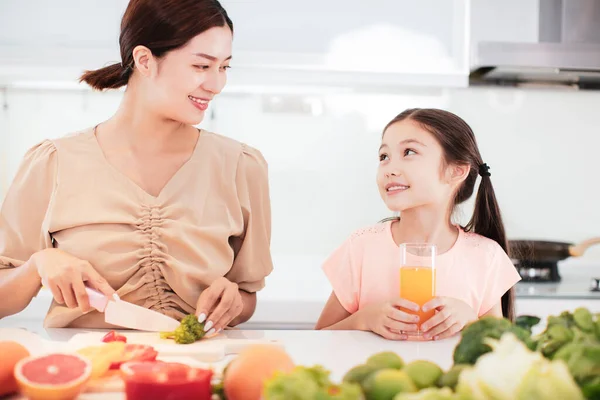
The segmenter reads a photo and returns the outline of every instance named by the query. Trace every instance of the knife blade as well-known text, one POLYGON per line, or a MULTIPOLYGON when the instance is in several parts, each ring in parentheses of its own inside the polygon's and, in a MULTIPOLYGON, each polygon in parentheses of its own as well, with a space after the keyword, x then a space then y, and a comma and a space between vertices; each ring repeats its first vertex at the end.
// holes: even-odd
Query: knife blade
POLYGON ((144 331, 159 332, 168 332, 173 331, 180 325, 179 321, 158 312, 121 300, 115 293, 111 299, 101 293, 86 287, 91 306, 101 312, 104 312, 106 322, 113 325, 144 331))

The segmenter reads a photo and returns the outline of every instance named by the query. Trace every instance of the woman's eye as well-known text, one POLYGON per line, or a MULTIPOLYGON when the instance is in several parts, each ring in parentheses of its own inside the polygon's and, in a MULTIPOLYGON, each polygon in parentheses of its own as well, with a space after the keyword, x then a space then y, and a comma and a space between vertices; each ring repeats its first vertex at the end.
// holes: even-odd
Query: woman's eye
POLYGON ((225 71, 231 68, 231 66, 225 66, 221 67, 221 69, 225 71))
POLYGON ((206 70, 210 67, 206 65, 195 65, 193 66, 197 69, 204 70, 206 70))
POLYGON ((404 152, 404 156, 408 156, 412 154, 416 154, 416 152, 412 149, 406 149, 404 152))
POLYGON ((379 158, 380 162, 386 160, 388 158, 387 154, 380 154, 379 158))

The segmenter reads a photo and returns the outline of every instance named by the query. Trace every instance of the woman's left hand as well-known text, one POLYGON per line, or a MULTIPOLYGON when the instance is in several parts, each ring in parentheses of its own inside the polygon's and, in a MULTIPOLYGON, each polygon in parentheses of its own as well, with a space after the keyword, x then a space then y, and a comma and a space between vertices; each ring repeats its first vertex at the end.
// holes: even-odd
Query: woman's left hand
POLYGON ((205 330, 208 336, 218 332, 224 328, 243 311, 243 304, 241 295, 237 284, 229 281, 228 279, 222 277, 217 279, 201 293, 197 304, 196 313, 200 322, 205 322, 205 330))
POLYGON ((477 313, 467 304, 461 300, 449 297, 437 297, 422 306, 422 311, 429 311, 433 309, 438 310, 435 315, 421 325, 421 329, 424 333, 424 338, 437 340, 449 337, 459 332, 469 323, 478 319, 477 313))

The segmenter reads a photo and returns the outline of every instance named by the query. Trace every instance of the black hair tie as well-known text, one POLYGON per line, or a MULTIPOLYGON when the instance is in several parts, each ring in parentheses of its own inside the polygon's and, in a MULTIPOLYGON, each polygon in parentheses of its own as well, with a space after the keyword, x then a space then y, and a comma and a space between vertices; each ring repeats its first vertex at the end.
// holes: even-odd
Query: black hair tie
POLYGON ((485 163, 483 163, 479 165, 479 175, 482 177, 490 177, 491 175, 491 173, 489 171, 490 167, 485 163))

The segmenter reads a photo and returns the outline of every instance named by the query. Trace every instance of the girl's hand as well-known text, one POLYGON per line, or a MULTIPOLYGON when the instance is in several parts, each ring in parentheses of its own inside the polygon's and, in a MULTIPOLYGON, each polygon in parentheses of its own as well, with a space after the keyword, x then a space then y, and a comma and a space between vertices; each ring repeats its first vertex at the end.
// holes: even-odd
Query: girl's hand
POLYGON ((358 311, 360 314, 360 325, 365 329, 373 332, 387 339, 394 340, 406 340, 407 336, 404 332, 410 332, 417 331, 417 327, 416 323, 420 320, 418 316, 399 310, 400 307, 417 312, 420 307, 416 304, 404 299, 398 299, 393 301, 366 307, 358 311))
POLYGON ((78 307, 84 312, 90 311, 89 299, 85 288, 86 284, 109 297, 115 292, 109 284, 92 266, 89 262, 75 257, 61 250, 54 248, 47 248, 32 255, 31 260, 37 271, 42 283, 50 289, 56 302, 60 304, 65 304, 70 308, 74 308, 78 307))
POLYGON ((205 324, 205 330, 209 336, 218 332, 224 328, 243 311, 243 304, 241 295, 239 292, 238 285, 223 277, 216 280, 207 288, 200 295, 197 305, 196 314, 200 322, 208 321, 205 324))
POLYGON ((429 311, 433 309, 437 310, 437 313, 427 321, 420 326, 424 333, 423 338, 428 339, 432 338, 435 340, 446 338, 451 336, 459 332, 469 323, 478 319, 476 312, 466 303, 458 299, 447 297, 437 297, 423 305, 422 310, 429 311))

